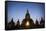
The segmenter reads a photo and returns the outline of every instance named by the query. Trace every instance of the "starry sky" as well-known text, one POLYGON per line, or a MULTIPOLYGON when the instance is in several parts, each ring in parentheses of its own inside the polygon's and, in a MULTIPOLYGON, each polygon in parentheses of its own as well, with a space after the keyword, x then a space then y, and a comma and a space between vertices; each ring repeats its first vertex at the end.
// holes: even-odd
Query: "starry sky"
POLYGON ((30 19, 31 17, 35 23, 36 19, 37 19, 39 22, 41 17, 45 18, 45 4, 43 3, 39 3, 29 2, 31 3, 27 2, 29 3, 25 2, 7 2, 7 6, 8 14, 8 22, 10 22, 13 17, 14 22, 17 22, 19 18, 20 24, 25 17, 25 13, 26 14, 28 8, 28 10, 30 15, 30 19))

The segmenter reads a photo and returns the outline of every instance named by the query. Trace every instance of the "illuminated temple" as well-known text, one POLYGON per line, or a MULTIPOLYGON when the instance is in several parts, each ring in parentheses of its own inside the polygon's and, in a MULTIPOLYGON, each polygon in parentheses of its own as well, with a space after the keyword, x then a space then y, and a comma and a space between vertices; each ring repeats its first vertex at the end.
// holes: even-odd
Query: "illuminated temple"
POLYGON ((27 10, 25 17, 22 22, 21 26, 24 28, 29 28, 33 27, 34 23, 32 19, 31 20, 30 15, 28 9, 27 10))

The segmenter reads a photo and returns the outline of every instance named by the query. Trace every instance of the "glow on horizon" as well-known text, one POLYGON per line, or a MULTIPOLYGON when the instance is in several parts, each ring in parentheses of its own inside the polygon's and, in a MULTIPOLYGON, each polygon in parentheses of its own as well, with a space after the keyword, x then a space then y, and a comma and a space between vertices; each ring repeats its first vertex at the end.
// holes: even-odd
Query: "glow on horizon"
POLYGON ((45 9, 43 8, 45 8, 43 3, 22 3, 18 2, 20 3, 16 2, 8 2, 7 4, 8 16, 8 21, 11 21, 12 17, 15 23, 16 22, 17 22, 19 18, 20 24, 21 22, 25 17, 25 15, 27 11, 27 8, 30 14, 30 18, 32 18, 35 23, 35 21, 37 18, 39 22, 40 20, 40 18, 43 17, 44 19, 45 13, 45 9))

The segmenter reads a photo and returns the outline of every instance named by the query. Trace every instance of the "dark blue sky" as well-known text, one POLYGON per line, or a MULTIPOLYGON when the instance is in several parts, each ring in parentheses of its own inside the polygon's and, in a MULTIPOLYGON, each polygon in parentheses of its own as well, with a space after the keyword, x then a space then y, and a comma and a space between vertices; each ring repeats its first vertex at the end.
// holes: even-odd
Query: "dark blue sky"
POLYGON ((40 20, 40 18, 43 17, 44 19, 45 13, 44 4, 42 3, 28 3, 16 2, 9 2, 7 3, 8 5, 7 4, 8 9, 7 7, 8 13, 8 21, 11 21, 12 17, 13 18, 15 22, 16 22, 19 18, 20 22, 25 18, 25 15, 27 11, 27 8, 30 14, 30 19, 31 17, 34 21, 35 23, 36 18, 39 22, 40 20))

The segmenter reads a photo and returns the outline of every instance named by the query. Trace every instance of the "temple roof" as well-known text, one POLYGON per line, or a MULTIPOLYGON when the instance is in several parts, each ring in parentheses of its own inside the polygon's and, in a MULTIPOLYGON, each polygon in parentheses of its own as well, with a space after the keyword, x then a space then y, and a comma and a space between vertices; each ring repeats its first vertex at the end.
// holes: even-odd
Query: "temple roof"
POLYGON ((28 9, 27 8, 26 16, 30 16, 28 9))

